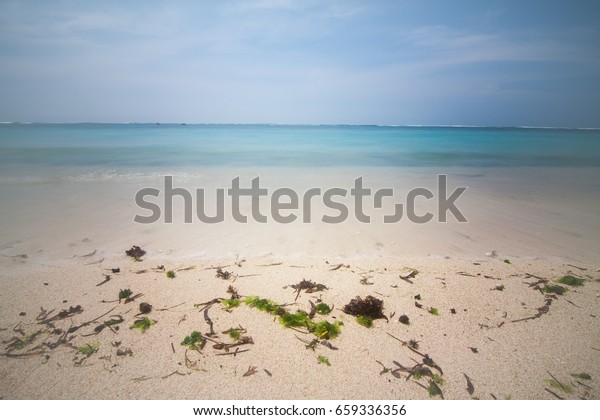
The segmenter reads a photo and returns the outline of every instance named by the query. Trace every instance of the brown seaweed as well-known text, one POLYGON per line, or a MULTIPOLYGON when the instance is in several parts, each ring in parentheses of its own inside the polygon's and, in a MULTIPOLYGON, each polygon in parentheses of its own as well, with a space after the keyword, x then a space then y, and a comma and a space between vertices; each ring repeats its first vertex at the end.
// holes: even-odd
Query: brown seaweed
POLYGON ((363 299, 358 296, 350 301, 348 304, 343 307, 342 311, 347 314, 355 316, 366 316, 372 319, 388 319, 383 312, 383 301, 372 296, 370 295, 363 299))
POLYGON ((146 253, 146 251, 139 247, 134 245, 130 249, 125 251, 126 255, 132 258, 136 261, 141 261, 141 259, 146 253))

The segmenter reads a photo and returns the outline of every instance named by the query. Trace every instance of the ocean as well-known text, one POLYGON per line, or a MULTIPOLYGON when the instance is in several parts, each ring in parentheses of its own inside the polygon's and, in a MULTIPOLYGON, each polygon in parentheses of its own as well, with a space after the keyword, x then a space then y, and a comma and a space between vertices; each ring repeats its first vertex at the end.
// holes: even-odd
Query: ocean
MULTIPOLYGON (((446 256, 478 258, 493 250, 512 258, 546 257, 596 259, 600 239, 600 130, 516 128, 350 126, 124 124, 7 124, 0 124, 0 254, 5 255, 26 255, 47 263, 72 257, 75 244, 89 247, 81 253, 97 251, 98 258, 121 255, 130 245, 140 245, 161 258, 285 255, 350 256, 446 256), (310 223, 304 223, 304 206, 296 212, 297 219, 290 224, 274 223, 269 196, 260 199, 260 211, 269 218, 267 223, 239 223, 232 218, 230 198, 225 192, 225 221, 214 224, 203 223, 193 216, 192 223, 184 223, 184 200, 180 197, 173 198, 173 224, 162 218, 151 224, 134 223, 135 217, 149 214, 134 199, 141 189, 156 188, 160 196, 150 198, 165 214, 166 200, 164 176, 171 174, 175 188, 185 188, 195 198, 197 189, 205 190, 207 214, 215 214, 215 190, 232 188, 232 180, 238 176, 241 188, 248 188, 255 177, 260 177, 260 186, 272 192, 279 188, 291 188, 301 199, 309 189, 320 188, 322 194, 311 200, 313 216, 310 223), (394 214, 396 203, 405 204, 409 190, 428 187, 435 197, 442 195, 437 184, 438 174, 447 174, 449 194, 456 188, 466 188, 457 205, 468 222, 462 223, 450 214, 447 222, 413 223, 405 217, 396 223, 384 223, 383 216, 394 214), (368 224, 354 217, 357 204, 349 193, 358 177, 371 192, 384 188, 393 190, 394 196, 384 199, 382 208, 375 208, 371 195, 366 199, 364 211, 372 216, 368 224), (322 216, 335 216, 336 211, 323 203, 324 191, 333 188, 344 188, 349 194, 337 199, 349 209, 349 218, 340 224, 323 223, 322 216)), ((416 201, 416 214, 440 213, 435 200, 421 198, 416 201)), ((250 215, 250 198, 243 198, 240 209, 250 215)))
POLYGON ((257 125, 108 124, 12 124, 0 124, 0 175, 4 180, 33 176, 45 177, 80 176, 127 176, 174 171, 195 171, 210 167, 488 167, 600 167, 600 130, 539 129, 533 128, 411 127, 377 126, 303 126, 257 125))

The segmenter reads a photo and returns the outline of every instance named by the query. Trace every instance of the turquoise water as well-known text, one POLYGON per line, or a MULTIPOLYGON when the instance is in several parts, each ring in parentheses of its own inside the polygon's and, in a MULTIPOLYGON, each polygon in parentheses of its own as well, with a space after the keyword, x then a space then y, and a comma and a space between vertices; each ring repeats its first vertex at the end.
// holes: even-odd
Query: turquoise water
POLYGON ((168 170, 222 166, 329 167, 341 166, 412 167, 500 167, 533 166, 558 167, 600 167, 600 130, 500 128, 357 126, 314 126, 127 124, 0 124, 0 174, 6 176, 25 168, 41 170, 80 168, 123 171, 168 170))

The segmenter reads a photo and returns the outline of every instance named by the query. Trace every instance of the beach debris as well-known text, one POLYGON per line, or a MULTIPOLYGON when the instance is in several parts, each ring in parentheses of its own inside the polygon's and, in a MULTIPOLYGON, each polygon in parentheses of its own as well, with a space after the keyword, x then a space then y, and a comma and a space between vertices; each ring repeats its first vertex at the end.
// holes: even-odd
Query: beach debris
POLYGON ((365 285, 372 285, 375 283, 368 280, 374 276, 370 275, 367 275, 363 274, 361 275, 360 284, 365 285))
POLYGON ((172 279, 176 277, 176 275, 174 271, 171 270, 166 272, 166 276, 168 279, 172 279))
POLYGON ((410 324, 409 317, 406 315, 401 315, 399 318, 399 322, 403 324, 408 325, 410 324))
POLYGON ((133 325, 129 328, 134 329, 138 329, 143 333, 144 333, 153 325, 157 322, 156 320, 152 320, 147 317, 142 318, 134 321, 133 325))
POLYGON ((474 386, 470 377, 463 373, 464 376, 466 380, 467 388, 466 388, 469 394, 469 395, 473 395, 474 391, 474 386))
POLYGON ((118 298, 119 304, 121 301, 121 300, 129 298, 134 293, 130 290, 132 289, 122 289, 119 291, 118 298))
POLYGON ((486 253, 485 255, 488 257, 492 258, 496 258, 498 255, 497 251, 496 250, 492 250, 492 251, 486 253))
POLYGON ((402 271, 399 276, 402 280, 406 281, 411 284, 413 284, 413 282, 411 279, 415 278, 418 273, 419 275, 419 271, 413 268, 408 267, 404 267, 401 269, 402 271))
POLYGON ((421 296, 422 295, 418 294, 414 296, 414 299, 417 300, 421 300, 421 296))
POLYGON ((118 349, 117 347, 116 355, 121 357, 126 356, 133 356, 133 353, 131 349, 129 348, 123 348, 119 347, 118 349))
POLYGON ((241 376, 244 377, 248 377, 256 373, 257 368, 254 366, 249 366, 248 370, 241 376))
POLYGON ((355 316, 365 316, 371 318, 372 320, 379 319, 388 319, 383 312, 383 301, 368 294, 364 299, 359 296, 351 300, 348 304, 343 307, 342 311, 347 314, 355 316))
POLYGON ((204 319, 209 326, 210 330, 211 331, 205 335, 208 337, 212 337, 218 334, 214 331, 214 325, 211 319, 208 314, 208 310, 209 310, 211 306, 209 306, 204 309, 203 314, 204 319))
POLYGON ((499 284, 501 285, 497 285, 493 288, 489 290, 501 291, 504 291, 505 287, 504 284, 499 284))
POLYGON ((558 283, 563 284, 570 286, 579 287, 584 285, 585 280, 571 275, 566 275, 557 280, 558 283))
POLYGON ((111 276, 109 275, 104 275, 105 278, 104 281, 100 282, 101 283, 96 284, 96 287, 100 286, 106 283, 111 280, 111 276))
POLYGON ((303 280, 296 284, 289 286, 296 291, 296 301, 299 296, 302 290, 309 294, 311 293, 320 292, 328 289, 324 284, 316 283, 310 280, 303 279, 303 280))
POLYGON ((414 339, 410 339, 408 343, 408 346, 413 349, 417 350, 419 347, 418 341, 414 339))
POLYGON ((512 323, 536 319, 547 313, 548 313, 551 303, 552 305, 553 298, 549 297, 547 297, 543 306, 538 308, 537 307, 537 312, 536 314, 532 316, 511 321, 512 323))
POLYGON ((272 373, 268 370, 267 369, 263 369, 264 372, 270 377, 272 377, 272 373))
POLYGON ((423 305, 419 303, 416 301, 414 302, 415 306, 416 307, 420 309, 423 308, 423 305))
POLYGON ((225 280, 229 280, 231 277, 233 273, 226 271, 224 271, 220 268, 219 267, 216 271, 216 276, 214 277, 219 278, 225 280))
POLYGON ((580 267, 575 265, 570 264, 566 264, 567 266, 575 268, 583 271, 587 271, 587 268, 580 267))
POLYGON ((428 311, 430 314, 435 315, 439 315, 439 311, 438 308, 434 307, 430 307, 428 311))
POLYGON ((450 310, 451 314, 455 315, 457 313, 455 308, 451 308, 450 310))
POLYGON ((209 307, 213 305, 214 304, 219 303, 224 299, 218 298, 216 298, 209 301, 201 303, 195 304, 194 303, 194 308, 199 308, 199 312, 203 311, 206 307, 209 307))
POLYGON ((339 264, 330 269, 329 271, 335 271, 340 269, 341 268, 350 268, 350 265, 341 263, 343 264, 339 264))
POLYGON ((186 347, 191 350, 194 350, 200 352, 204 347, 206 343, 206 340, 201 333, 197 331, 193 331, 190 335, 185 337, 183 341, 179 344, 186 347))
POLYGON ((39 324, 49 324, 53 322, 58 320, 62 320, 66 318, 69 318, 77 314, 83 313, 83 309, 80 304, 75 306, 71 306, 67 309, 61 311, 56 315, 51 318, 40 321, 39 324))
POLYGON ((467 347, 474 353, 479 353, 478 348, 474 347, 467 347))
POLYGON ((174 270, 177 272, 188 271, 196 269, 196 265, 192 265, 187 267, 181 268, 174 270))
POLYGON ((318 354, 317 359, 318 364, 323 364, 329 366, 331 366, 331 364, 328 358, 324 356, 318 354))
POLYGON ((545 390, 546 391, 555 397, 560 400, 564 400, 566 399, 562 397, 551 390, 547 388, 544 388, 545 390))
POLYGON ((120 273, 120 268, 112 268, 109 270, 113 273, 111 274, 114 274, 120 273))
POLYGON ((134 261, 138 262, 142 261, 142 257, 146 254, 146 251, 136 245, 135 245, 130 248, 130 249, 125 251, 125 252, 127 256, 132 258, 134 261))
POLYGON ((511 264, 511 261, 508 259, 504 259, 503 262, 507 264, 511 264))
POLYGON ((472 277, 476 277, 478 276, 462 271, 458 271, 460 272, 455 273, 462 276, 472 277))
POLYGON ((97 335, 107 327, 112 331, 115 332, 120 328, 115 326, 114 330, 112 327, 124 322, 124 318, 120 315, 112 315, 110 319, 95 327, 93 333, 82 335, 85 336, 97 335))
POLYGON ((151 312, 153 307, 151 304, 144 302, 142 302, 139 304, 139 308, 140 314, 147 314, 151 312))

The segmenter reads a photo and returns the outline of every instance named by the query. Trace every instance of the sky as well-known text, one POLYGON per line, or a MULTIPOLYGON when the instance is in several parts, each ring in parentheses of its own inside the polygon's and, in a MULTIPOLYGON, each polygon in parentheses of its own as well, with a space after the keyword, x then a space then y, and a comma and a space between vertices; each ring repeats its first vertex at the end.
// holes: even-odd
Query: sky
POLYGON ((501 0, 390 0, 348 1, 329 0, 113 1, 54 1, 0 0, 0 121, 43 122, 160 122, 215 123, 339 124, 458 125, 572 127, 600 127, 600 2, 596 0, 501 0))

